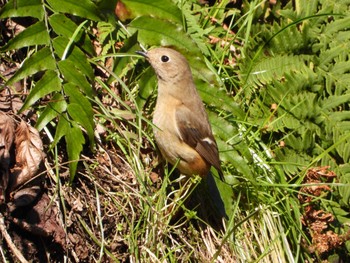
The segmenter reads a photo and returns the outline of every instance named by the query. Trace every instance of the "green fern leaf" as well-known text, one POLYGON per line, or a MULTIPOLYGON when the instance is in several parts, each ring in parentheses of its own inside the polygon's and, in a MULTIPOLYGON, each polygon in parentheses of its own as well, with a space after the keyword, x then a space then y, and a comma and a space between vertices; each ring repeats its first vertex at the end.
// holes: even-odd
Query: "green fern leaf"
POLYGON ((20 33, 12 39, 4 46, 0 48, 0 52, 4 52, 9 50, 18 49, 29 46, 38 45, 48 45, 50 40, 50 38, 48 32, 44 23, 45 22, 40 22, 40 21, 29 27, 20 33))
POLYGON ((94 3, 92 2, 94 1, 86 0, 82 0, 78 1, 72 0, 47 0, 48 3, 56 12, 67 13, 85 18, 90 19, 97 22, 102 20, 101 15, 98 9, 94 3))
MULTIPOLYGON (((73 65, 73 68, 76 69, 91 80, 95 79, 94 78, 94 73, 92 68, 90 64, 87 59, 86 54, 78 47, 74 45, 70 50, 70 51, 65 59, 66 60, 73 65)), ((61 58, 69 42, 69 40, 64 37, 56 37, 53 41, 53 46, 55 50, 55 53, 61 58)))
POLYGON ((61 93, 55 93, 51 99, 51 102, 48 103, 45 108, 40 114, 36 124, 36 128, 40 131, 45 127, 47 126, 47 124, 57 117, 67 109, 67 104, 64 98, 61 93))
POLYGON ((37 82, 35 86, 31 91, 26 99, 24 104, 21 109, 20 112, 25 110, 32 106, 35 102, 47 95, 54 92, 55 91, 60 91, 61 89, 61 82, 55 71, 47 70, 49 71, 46 71, 43 77, 37 82))
POLYGON ((92 88, 90 84, 84 75, 76 68, 74 63, 70 60, 64 60, 57 63, 60 70, 64 77, 65 81, 77 85, 88 97, 92 98, 93 96, 93 92, 92 88))
POLYGON ((7 83, 7 85, 11 85, 16 82, 26 77, 31 76, 38 72, 48 70, 55 70, 56 68, 56 63, 53 57, 49 48, 45 47, 35 53, 25 61, 19 69, 10 79, 7 83))
POLYGON ((94 116, 92 106, 88 99, 82 94, 76 86, 70 83, 64 85, 64 89, 65 93, 69 96, 69 103, 67 107, 67 110, 72 119, 75 121, 85 129, 88 135, 90 141, 90 145, 93 150, 95 140, 94 137, 94 131, 95 127, 93 119, 94 116))
POLYGON ((40 21, 43 20, 44 14, 44 9, 43 9, 41 0, 9 0, 2 8, 1 6, 0 14, 0 18, 15 17, 27 17, 29 16, 34 17, 40 20, 40 21))

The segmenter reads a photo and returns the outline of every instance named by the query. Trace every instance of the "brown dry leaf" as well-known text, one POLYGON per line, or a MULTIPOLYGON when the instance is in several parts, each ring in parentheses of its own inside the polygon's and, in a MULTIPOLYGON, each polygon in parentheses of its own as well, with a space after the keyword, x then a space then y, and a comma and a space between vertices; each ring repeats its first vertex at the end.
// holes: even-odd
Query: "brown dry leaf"
POLYGON ((156 172, 151 172, 150 174, 150 178, 152 182, 153 183, 157 183, 160 179, 160 178, 159 174, 155 173, 156 172))
POLYGON ((337 176, 333 171, 328 171, 329 167, 325 166, 326 167, 320 167, 309 169, 307 174, 305 177, 303 182, 306 186, 302 187, 299 192, 298 197, 301 204, 307 204, 304 208, 304 212, 301 218, 301 221, 308 231, 312 239, 312 244, 307 247, 311 253, 316 253, 323 254, 335 249, 342 245, 346 237, 333 232, 331 227, 334 220, 334 215, 331 213, 320 209, 316 198, 333 190, 327 185, 322 185, 323 182, 329 182, 337 176))
POLYGON ((13 181, 11 186, 11 190, 12 190, 26 182, 27 182, 35 176, 44 157, 42 141, 37 130, 27 124, 22 120, 20 124, 17 126, 16 133, 15 143, 16 149, 16 164, 13 170, 13 181))
POLYGON ((303 182, 306 186, 302 187, 299 192, 298 197, 298 198, 301 203, 307 203, 311 202, 312 198, 312 196, 320 196, 324 193, 331 191, 331 188, 327 185, 325 185, 319 184, 324 182, 324 181, 329 182, 334 179, 336 175, 333 171, 329 171, 329 166, 324 166, 326 167, 321 167, 313 168, 309 169, 307 174, 304 179, 303 182), (307 184, 311 184, 308 187, 307 184), (307 194, 309 195, 305 195, 305 193, 307 194))
MULTIPOLYGON (((23 105, 23 103, 19 97, 20 96, 12 94, 11 90, 7 88, 4 88, 0 93, 0 110, 7 111, 11 111, 12 113, 16 113, 20 110, 23 105)), ((15 86, 19 86, 21 85, 20 83, 16 83, 15 86)), ((21 87, 18 87, 18 89, 21 89, 21 87)))
POLYGON ((128 10, 122 1, 118 1, 116 6, 115 9, 115 13, 120 20, 124 22, 129 19, 132 18, 133 15, 131 14, 130 10, 128 10))
POLYGON ((5 203, 5 193, 8 185, 10 172, 10 166, 11 156, 10 152, 14 141, 15 131, 15 124, 13 119, 4 113, 0 111, 0 204, 5 203))
POLYGON ((317 233, 312 237, 313 239, 313 243, 309 248, 311 252, 317 252, 321 254, 329 251, 338 247, 343 244, 343 239, 338 235, 331 231, 327 231, 327 232, 322 234, 318 233, 317 233))

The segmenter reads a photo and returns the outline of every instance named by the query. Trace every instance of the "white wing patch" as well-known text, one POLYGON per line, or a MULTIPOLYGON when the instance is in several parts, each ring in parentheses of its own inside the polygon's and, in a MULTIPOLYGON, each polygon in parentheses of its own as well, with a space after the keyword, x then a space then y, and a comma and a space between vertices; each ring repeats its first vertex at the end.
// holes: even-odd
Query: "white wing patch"
POLYGON ((213 140, 212 140, 208 137, 205 138, 201 140, 210 144, 213 144, 214 143, 213 140))

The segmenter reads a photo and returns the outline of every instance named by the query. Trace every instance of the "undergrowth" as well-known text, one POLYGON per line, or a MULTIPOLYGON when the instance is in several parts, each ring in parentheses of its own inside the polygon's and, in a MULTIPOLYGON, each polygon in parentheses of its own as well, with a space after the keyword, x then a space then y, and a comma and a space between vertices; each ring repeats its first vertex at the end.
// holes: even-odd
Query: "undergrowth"
POLYGON ((349 165, 350 142, 349 137, 349 34, 348 1, 317 0, 307 1, 219 1, 205 5, 194 1, 94 1, 86 0, 76 3, 66 0, 12 0, 3 2, 0 13, 2 28, 1 54, 2 64, 17 69, 11 77, 2 76, 1 89, 11 89, 21 81, 25 83, 19 95, 26 98, 19 113, 30 110, 37 116, 36 127, 47 140, 47 175, 46 189, 51 199, 59 204, 59 214, 67 236, 63 255, 56 256, 70 261, 171 262, 296 262, 340 258, 346 258, 348 253, 349 165), (190 63, 198 90, 206 106, 220 152, 226 182, 216 181, 228 215, 223 230, 213 229, 193 210, 186 208, 185 201, 201 180, 195 177, 183 184, 161 160, 153 140, 151 119, 156 97, 156 79, 153 71, 134 51, 155 46, 172 46, 184 54, 190 63), (341 241, 325 249, 317 249, 315 233, 308 230, 312 216, 306 217, 305 207, 315 201, 319 202, 316 211, 333 214, 334 220, 328 220, 319 235, 332 231, 341 241), (328 180, 308 181, 309 169, 317 166, 327 166, 337 175, 328 180), (307 192, 310 183, 322 193, 307 192), (310 197, 305 204, 303 196, 310 197))

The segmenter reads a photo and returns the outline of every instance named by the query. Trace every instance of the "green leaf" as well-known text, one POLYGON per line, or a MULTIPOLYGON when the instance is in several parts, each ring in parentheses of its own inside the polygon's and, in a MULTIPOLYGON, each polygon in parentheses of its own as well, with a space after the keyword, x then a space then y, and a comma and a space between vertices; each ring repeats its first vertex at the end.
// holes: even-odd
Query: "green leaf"
POLYGON ((340 174, 340 182, 342 185, 338 187, 339 192, 342 199, 342 202, 348 206, 350 205, 350 186, 349 188, 350 182, 350 164, 348 163, 340 166, 337 172, 337 174, 340 174))
POLYGON ((89 118, 89 117, 81 106, 80 104, 74 103, 70 103, 67 108, 68 112, 70 116, 75 121, 80 125, 85 128, 89 137, 91 149, 92 148, 94 147, 94 128, 90 121, 93 119, 89 118))
POLYGON ((349 132, 350 122, 348 121, 347 121, 340 124, 338 123, 334 126, 333 131, 333 140, 335 143, 337 152, 342 158, 345 164, 350 162, 350 136, 349 132), (340 142, 342 143, 337 143, 340 142))
POLYGON ((350 100, 350 93, 339 96, 330 96, 322 101, 322 109, 325 110, 330 110, 340 106, 340 105, 348 103, 350 100))
POLYGON ((71 83, 68 83, 64 85, 64 90, 66 95, 69 96, 69 102, 79 104, 84 110, 84 111, 89 118, 91 120, 89 121, 93 126, 93 116, 94 112, 91 105, 90 101, 81 93, 78 87, 71 83))
POLYGON ((67 104, 64 98, 61 93, 56 93, 51 99, 51 103, 50 101, 40 115, 36 124, 37 131, 41 131, 47 124, 66 110, 67 106, 67 104))
POLYGON ((36 101, 50 93, 61 90, 61 82, 55 71, 49 70, 44 75, 36 84, 35 86, 30 92, 25 102, 20 111, 22 111, 32 106, 36 101))
POLYGON ((154 18, 145 16, 142 16, 132 21, 129 25, 129 29, 139 30, 138 35, 139 41, 150 46, 175 46, 184 51, 185 54, 191 52, 196 54, 200 56, 201 54, 200 50, 196 46, 195 42, 183 31, 182 27, 180 27, 171 22, 154 18))
POLYGON ((55 135, 54 140, 51 145, 50 148, 54 147, 60 141, 62 137, 67 136, 65 135, 69 132, 70 126, 70 124, 66 116, 61 116, 58 121, 57 126, 55 131, 55 135))
POLYGON ((270 57, 262 59, 258 62, 255 62, 249 74, 247 81, 247 85, 249 86, 254 84, 263 85, 272 81, 276 79, 277 80, 283 79, 285 73, 291 71, 298 72, 302 73, 307 71, 308 69, 305 64, 305 60, 303 56, 295 56, 277 55, 274 57, 270 57))
POLYGON ((54 141, 51 146, 52 147, 58 143, 60 139, 64 137, 66 142, 66 146, 68 157, 69 162, 70 178, 70 182, 72 182, 76 173, 77 166, 85 141, 82 130, 80 128, 74 121, 70 121, 66 116, 60 116, 56 129, 54 141))
MULTIPOLYGON (((136 61, 136 60, 129 56, 125 56, 121 57, 116 57, 114 64, 113 72, 120 78, 121 78, 127 74, 131 68, 134 68, 136 61)), ((134 35, 125 40, 123 47, 120 49, 118 53, 125 53, 134 54, 136 50, 140 50, 139 44, 137 41, 137 34, 134 34, 134 35)), ((116 79, 111 75, 108 80, 108 84, 109 84, 116 79)))
POLYGON ((91 104, 87 98, 80 93, 78 87, 70 83, 64 85, 64 89, 65 93, 69 96, 69 104, 67 109, 69 114, 72 118, 75 121, 83 127, 86 131, 88 135, 90 142, 91 147, 95 146, 94 145, 94 131, 93 110, 91 104))
POLYGON ((245 118, 245 114, 238 103, 235 102, 232 97, 228 96, 225 91, 219 89, 207 84, 203 85, 203 83, 198 85, 198 81, 196 81, 196 85, 202 99, 207 105, 220 109, 224 110, 234 115, 237 119, 242 120, 245 118))
POLYGON ((340 122, 350 119, 350 111, 343 111, 339 112, 333 112, 329 113, 329 119, 336 122, 340 122))
POLYGON ((44 11, 41 0, 10 0, 1 8, 0 13, 0 18, 15 17, 27 17, 29 16, 34 17, 40 20, 42 20, 44 16, 44 11))
MULTIPOLYGON (((53 29, 55 33, 68 39, 70 39, 73 35, 78 26, 70 19, 65 16, 62 14, 55 14, 51 16, 50 15, 49 20, 50 24, 53 29)), ((78 35, 74 40, 74 41, 77 45, 81 45, 82 50, 83 49, 91 55, 94 55, 95 52, 90 40, 88 36, 85 32, 81 30, 78 35)))
MULTIPOLYGON (((67 37, 65 38, 70 39, 74 33, 77 27, 77 25, 70 19, 64 15, 59 13, 53 15, 49 17, 49 22, 55 33, 62 36, 67 37)), ((81 39, 82 34, 82 30, 79 35, 79 37, 77 37, 77 41, 81 39)))
POLYGON ((241 141, 241 140, 238 135, 239 134, 238 129, 237 127, 232 125, 232 124, 216 114, 216 113, 209 111, 208 110, 208 114, 212 129, 215 136, 219 136, 222 140, 226 141, 230 141, 231 144, 235 144, 241 141), (235 137, 239 139, 233 140, 232 141, 232 137, 235 137))
POLYGON ((221 138, 216 138, 216 140, 220 153, 220 159, 225 163, 227 163, 233 166, 236 170, 242 174, 247 178, 252 178, 253 173, 252 172, 248 164, 247 163, 239 153, 235 150, 233 146, 229 145, 225 142, 220 139, 221 138))
POLYGON ((139 91, 138 96, 136 99, 137 105, 138 103, 139 108, 143 108, 144 104, 148 99, 155 91, 156 85, 157 87, 156 76, 152 68, 148 67, 143 73, 141 77, 138 82, 139 87, 139 91))
POLYGON ((24 47, 35 45, 48 45, 50 40, 49 34, 48 33, 44 22, 38 22, 35 24, 30 26, 12 39, 4 46, 0 48, 0 52, 4 52, 9 50, 18 49, 24 47))
POLYGON ((63 60, 58 63, 58 66, 63 75, 66 82, 75 84, 76 85, 80 87, 88 97, 92 97, 93 95, 93 91, 91 86, 84 75, 76 68, 74 63, 72 61, 68 60, 63 60))
MULTIPOLYGON (((342 185, 344 186, 339 186, 339 191, 342 197, 343 202, 347 205, 349 205, 350 203, 350 187, 346 186, 342 185)), ((341 175, 340 182, 343 184, 349 185, 350 183, 350 173, 349 173, 342 176, 341 175)))
POLYGON ((79 159, 80 159, 80 155, 83 149, 83 145, 85 144, 85 139, 83 135, 83 133, 79 126, 72 124, 74 125, 70 127, 65 136, 67 151, 69 162, 70 177, 70 181, 71 183, 74 179, 79 159))
MULTIPOLYGON (((91 80, 95 79, 94 78, 94 73, 92 68, 90 64, 87 59, 86 55, 76 46, 73 46, 68 54, 68 55, 65 60, 70 61, 71 65, 82 72, 85 75, 91 80)), ((69 41, 67 38, 63 37, 57 37, 53 40, 53 44, 55 51, 55 52, 61 59, 67 45, 69 41)))
POLYGON ((233 221, 232 220, 231 218, 237 213, 235 213, 235 209, 237 209, 236 204, 237 200, 232 188, 232 185, 238 184, 238 180, 237 180, 231 176, 226 176, 225 179, 228 183, 223 183, 220 181, 216 180, 217 186, 220 193, 220 195, 224 204, 227 216, 229 217, 229 221, 233 221))
POLYGON ((16 82, 24 78, 32 75, 38 72, 46 70, 54 70, 56 69, 55 65, 55 61, 53 57, 49 48, 47 47, 46 47, 42 49, 35 53, 25 61, 21 67, 10 79, 7 83, 7 85, 11 85, 16 82))
POLYGON ((80 1, 72 0, 47 0, 47 1, 52 8, 57 12, 67 13, 96 21, 101 21, 100 13, 96 6, 92 1, 88 0, 78 0, 80 1))
POLYGON ((181 11, 171 0, 155 0, 151 1, 147 0, 121 0, 123 1, 118 1, 116 11, 118 18, 122 21, 133 19, 137 17, 147 15, 145 16, 150 16, 164 20, 168 20, 179 25, 183 25, 183 19, 181 11))

